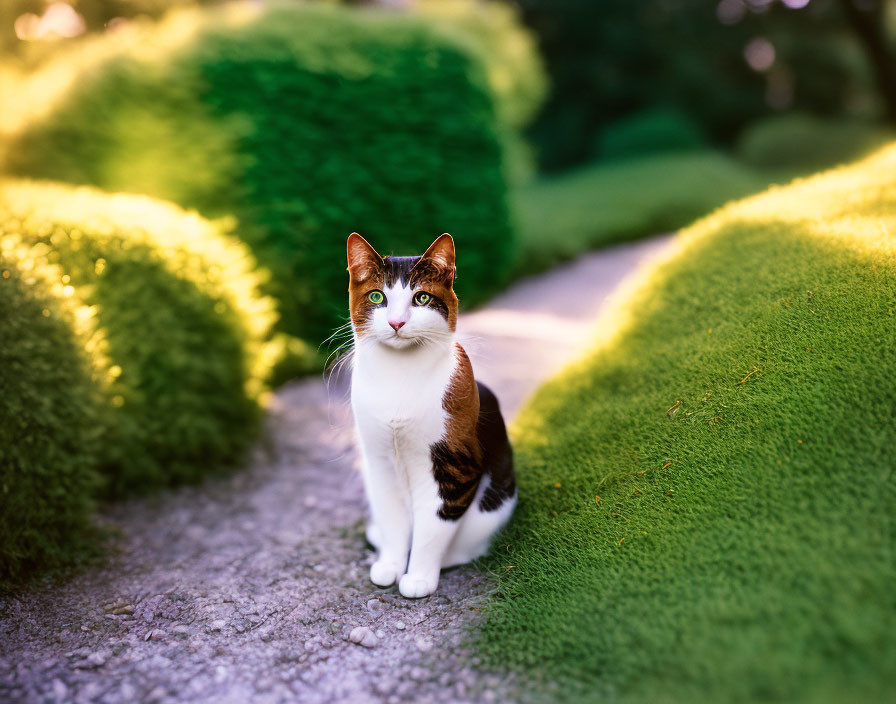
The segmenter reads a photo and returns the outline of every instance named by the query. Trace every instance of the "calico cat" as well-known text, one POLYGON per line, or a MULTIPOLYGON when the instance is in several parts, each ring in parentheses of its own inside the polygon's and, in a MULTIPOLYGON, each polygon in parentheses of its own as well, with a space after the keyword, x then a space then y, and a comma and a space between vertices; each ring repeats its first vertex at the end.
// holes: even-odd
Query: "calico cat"
POLYGON ((471 364, 462 346, 454 340, 459 302, 452 288, 456 271, 454 242, 449 234, 440 235, 421 257, 381 257, 363 237, 353 232, 348 239, 349 302, 354 341, 351 399, 363 460, 363 479, 372 517, 366 536, 379 553, 369 572, 372 583, 386 587, 399 580, 399 593, 410 598, 429 596, 436 589, 441 569, 468 562, 486 553, 493 535, 510 517, 517 499, 511 449, 497 399, 487 387, 475 381, 471 364))

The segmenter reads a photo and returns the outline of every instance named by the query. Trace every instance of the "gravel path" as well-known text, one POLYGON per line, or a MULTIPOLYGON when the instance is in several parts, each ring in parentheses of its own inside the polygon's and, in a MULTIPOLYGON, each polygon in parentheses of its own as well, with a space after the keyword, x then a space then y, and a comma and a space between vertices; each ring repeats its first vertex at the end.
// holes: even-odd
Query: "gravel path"
MULTIPOLYGON (((417 601, 402 599, 395 588, 377 589, 366 577, 373 555, 365 546, 362 531, 363 499, 344 381, 326 385, 318 378, 289 385, 278 392, 268 422, 268 440, 255 449, 250 467, 232 476, 142 500, 117 504, 104 512, 103 519, 120 531, 119 547, 101 568, 91 568, 63 583, 47 582, 0 602, 0 702, 234 702, 439 702, 503 702, 521 698, 519 690, 503 676, 483 671, 466 645, 467 629, 477 623, 491 584, 487 576, 464 566, 444 573, 436 595, 417 601)), ((665 238, 593 253, 540 277, 523 281, 480 311, 462 316, 459 327, 479 377, 497 391, 506 415, 511 417, 527 395, 587 342, 592 321, 605 298, 638 263, 661 248, 665 238)))

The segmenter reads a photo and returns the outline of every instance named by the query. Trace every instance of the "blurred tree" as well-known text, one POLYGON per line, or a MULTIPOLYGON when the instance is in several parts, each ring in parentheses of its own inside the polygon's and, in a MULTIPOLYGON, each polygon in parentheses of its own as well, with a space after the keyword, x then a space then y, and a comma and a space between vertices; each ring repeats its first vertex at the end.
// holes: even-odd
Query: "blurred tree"
MULTIPOLYGON (((109 22, 117 18, 131 18, 139 16, 158 17, 170 9, 198 5, 213 4, 224 0, 1 0, 0 5, 0 52, 8 54, 19 54, 29 42, 22 40, 17 34, 17 20, 28 14, 42 17, 52 5, 70 6, 83 19, 85 32, 99 31, 108 26, 109 22)), ((20 33, 25 25, 19 20, 18 27, 20 33)))
POLYGON ((532 131, 543 167, 556 170, 589 159, 603 129, 628 114, 650 108, 672 109, 694 120, 716 143, 729 144, 746 124, 777 111, 793 108, 828 116, 843 114, 870 116, 881 113, 887 72, 887 38, 878 19, 883 0, 824 0, 614 0, 513 0, 521 8, 525 21, 537 32, 553 83, 552 95, 532 131), (850 4, 859 21, 846 22, 841 4, 850 4), (877 88, 865 55, 879 64, 877 88))
POLYGON ((896 54, 886 34, 885 0, 839 0, 845 15, 862 45, 874 72, 881 96, 886 106, 889 122, 896 124, 896 54))

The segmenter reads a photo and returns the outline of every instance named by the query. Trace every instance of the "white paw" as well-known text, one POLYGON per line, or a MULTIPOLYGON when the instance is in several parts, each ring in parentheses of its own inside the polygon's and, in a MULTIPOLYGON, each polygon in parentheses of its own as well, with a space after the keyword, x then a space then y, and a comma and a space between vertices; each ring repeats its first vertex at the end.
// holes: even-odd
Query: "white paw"
POLYGON ((372 582, 377 585, 383 587, 387 587, 393 584, 396 580, 401 572, 401 567, 397 564, 393 562, 385 560, 378 560, 371 565, 369 576, 372 582))
POLYGON ((402 595, 407 598, 418 598, 428 596, 434 592, 438 584, 438 575, 434 578, 428 578, 424 575, 406 574, 400 578, 399 586, 399 590, 402 595))

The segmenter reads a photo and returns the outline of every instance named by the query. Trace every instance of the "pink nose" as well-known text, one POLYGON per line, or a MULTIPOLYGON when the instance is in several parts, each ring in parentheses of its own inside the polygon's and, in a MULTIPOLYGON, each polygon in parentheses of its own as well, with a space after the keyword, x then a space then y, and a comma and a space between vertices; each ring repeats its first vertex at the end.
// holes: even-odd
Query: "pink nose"
POLYGON ((389 325, 397 332, 405 323, 405 321, 393 321, 389 320, 389 325))

